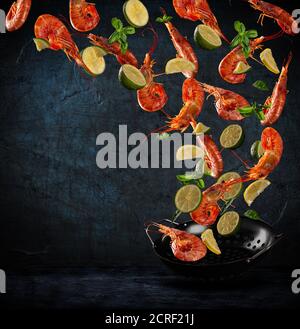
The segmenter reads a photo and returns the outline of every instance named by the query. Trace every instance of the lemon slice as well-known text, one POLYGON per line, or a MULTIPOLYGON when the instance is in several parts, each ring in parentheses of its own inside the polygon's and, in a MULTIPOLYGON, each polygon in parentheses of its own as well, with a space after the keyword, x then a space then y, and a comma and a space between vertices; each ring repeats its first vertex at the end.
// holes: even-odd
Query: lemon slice
MULTIPOLYGON (((242 189, 242 183, 237 183, 230 186, 229 189, 224 195, 223 199, 226 201, 230 200, 237 197, 241 191, 242 189)), ((221 175, 217 181, 217 183, 227 182, 227 181, 240 178, 240 175, 236 172, 226 172, 228 173, 224 173, 222 176, 221 175)))
POLYGON ((168 61, 165 67, 165 72, 166 74, 170 74, 186 72, 191 72, 195 70, 195 65, 191 62, 183 58, 175 58, 168 61))
POLYGON ((90 71, 91 73, 95 75, 99 75, 103 73, 105 69, 105 61, 103 56, 103 52, 102 48, 95 46, 91 46, 84 49, 81 54, 83 62, 90 71))
POLYGON ((194 39, 197 45, 202 48, 204 49, 211 50, 218 48, 222 45, 222 42, 220 37, 212 28, 208 26, 203 24, 199 24, 196 28, 194 32, 194 39))
POLYGON ((274 58, 272 54, 272 50, 270 48, 266 48, 265 50, 260 53, 260 58, 262 62, 268 70, 274 73, 275 74, 279 74, 280 72, 274 58))
POLYGON ((228 211, 221 216, 217 224, 217 230, 220 235, 225 236, 229 236, 237 232, 239 226, 240 218, 239 214, 237 212, 233 211, 228 211))
POLYGON ((234 149, 238 147, 243 143, 244 139, 244 134, 243 130, 241 126, 237 124, 233 124, 228 126, 223 130, 223 131, 220 137, 220 143, 222 147, 229 149, 234 149))
POLYGON ((144 5, 140 0, 129 0, 124 3, 123 8, 123 12, 124 16, 128 23, 134 27, 139 28, 144 26, 148 23, 149 19, 149 16, 147 8, 144 5))
POLYGON ((261 179, 252 183, 248 186, 244 192, 244 199, 248 206, 252 206, 251 205, 258 196, 271 184, 271 182, 265 179, 261 179))
POLYGON ((177 191, 175 198, 175 205, 178 210, 183 213, 188 213, 193 211, 198 207, 200 203, 202 198, 202 194, 200 188, 193 184, 189 184, 182 187, 177 191))
POLYGON ((146 80, 144 76, 141 72, 141 71, 132 65, 128 64, 125 64, 121 66, 119 73, 119 79, 120 81, 127 89, 136 90, 143 88, 146 84, 146 80))
POLYGON ((221 251, 214 237, 213 232, 211 229, 207 229, 201 234, 201 238, 203 242, 209 250, 215 254, 220 255, 221 253, 221 251))
POLYGON ((39 51, 39 52, 50 47, 50 43, 45 39, 39 38, 33 38, 33 40, 36 46, 37 51, 39 51))
POLYGON ((243 74, 247 72, 251 69, 251 66, 246 63, 243 62, 243 61, 239 61, 234 71, 232 72, 235 74, 243 74))
POLYGON ((211 129, 212 128, 208 127, 202 123, 200 121, 195 127, 193 131, 193 134, 199 135, 200 134, 204 134, 208 133, 211 129))
POLYGON ((176 160, 179 161, 189 160, 199 158, 203 158, 203 149, 195 145, 184 145, 180 147, 179 147, 176 153, 176 160))

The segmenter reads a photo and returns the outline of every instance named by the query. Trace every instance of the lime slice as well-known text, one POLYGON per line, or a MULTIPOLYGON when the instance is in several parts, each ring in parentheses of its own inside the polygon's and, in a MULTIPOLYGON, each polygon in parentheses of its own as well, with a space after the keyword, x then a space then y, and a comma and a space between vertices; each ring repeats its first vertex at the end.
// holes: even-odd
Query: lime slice
POLYGON ((202 198, 202 194, 200 189, 195 185, 194 184, 190 184, 182 187, 177 191, 175 198, 175 203, 176 207, 180 212, 184 213, 188 213, 193 211, 198 207, 200 203, 202 198))
MULTIPOLYGON (((230 200, 237 197, 241 191, 242 189, 242 183, 237 183, 230 186, 229 189, 224 195, 223 199, 226 201, 230 200)), ((240 178, 240 175, 236 172, 226 172, 228 173, 224 173, 222 176, 221 175, 217 181, 217 183, 227 182, 227 181, 240 178)))
POLYGON ((176 153, 176 160, 179 161, 189 160, 199 158, 203 158, 203 149, 195 145, 184 145, 180 147, 179 147, 176 153))
POLYGON ((165 67, 165 73, 167 74, 171 74, 185 72, 191 72, 195 70, 195 65, 191 62, 183 58, 175 58, 168 61, 165 67))
POLYGON ((124 16, 128 23, 134 27, 139 28, 144 26, 148 23, 149 19, 149 16, 147 8, 144 5, 140 0, 129 0, 124 3, 123 8, 123 12, 124 16))
POLYGON ((81 54, 83 62, 92 74, 97 75, 99 75, 103 73, 105 69, 105 61, 103 55, 103 50, 99 47, 95 46, 91 46, 84 49, 81 54))
POLYGON ((203 24, 199 24, 196 28, 194 32, 194 39, 197 45, 202 48, 204 49, 211 50, 218 48, 222 45, 222 42, 220 37, 212 28, 208 26, 203 24))
POLYGON ((250 207, 251 205, 258 196, 271 184, 271 182, 265 179, 262 179, 255 181, 248 186, 244 192, 244 199, 248 206, 250 207))
POLYGON ((262 144, 260 140, 258 140, 254 142, 251 147, 250 152, 252 157, 256 159, 257 159, 261 158, 264 153, 264 148, 263 150, 262 144))
POLYGON ((201 238, 203 242, 210 251, 218 255, 222 254, 221 253, 221 251, 214 237, 213 232, 211 229, 207 229, 201 234, 201 238))
POLYGON ((33 40, 36 46, 37 51, 39 51, 39 52, 50 47, 50 43, 45 39, 39 38, 33 38, 33 40))
POLYGON ((228 211, 221 216, 217 224, 217 230, 220 235, 225 236, 229 236, 237 232, 239 226, 240 218, 239 214, 237 212, 233 211, 228 211))
POLYGON ((243 143, 244 139, 244 134, 243 130, 241 126, 237 124, 233 124, 228 126, 223 130, 223 131, 220 137, 220 143, 222 147, 229 149, 234 149, 238 147, 243 143))
POLYGON ((127 89, 136 90, 143 88, 146 84, 146 80, 143 74, 137 68, 132 65, 128 64, 125 64, 121 66, 119 73, 119 79, 123 86, 127 88, 127 89))
POLYGON ((247 72, 251 69, 251 66, 246 63, 243 62, 243 61, 239 61, 234 71, 232 72, 235 74, 243 74, 247 72))
POLYGON ((204 134, 208 133, 211 129, 212 128, 208 127, 202 123, 200 121, 195 127, 193 131, 193 134, 197 134, 196 135, 200 134, 204 134))
POLYGON ((274 58, 272 54, 272 50, 270 48, 266 48, 265 50, 260 53, 260 58, 262 62, 268 70, 274 73, 275 74, 279 74, 280 72, 274 58))

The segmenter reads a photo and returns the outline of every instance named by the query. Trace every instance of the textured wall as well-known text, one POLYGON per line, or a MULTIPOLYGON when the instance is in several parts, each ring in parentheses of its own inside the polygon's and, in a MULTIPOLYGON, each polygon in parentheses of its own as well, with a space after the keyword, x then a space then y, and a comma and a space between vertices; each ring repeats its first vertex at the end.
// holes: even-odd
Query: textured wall
MULTIPOLYGON (((119 124, 127 124, 129 133, 139 131, 147 133, 164 124, 165 118, 161 113, 146 113, 138 108, 135 93, 127 91, 119 83, 117 77, 119 66, 114 57, 107 57, 107 68, 103 76, 93 80, 84 76, 68 61, 63 53, 47 51, 38 54, 32 42, 34 21, 39 14, 48 13, 68 17, 68 0, 34 1, 29 20, 19 32, 0 34, 0 90, 1 94, 0 131, 1 212, 0 229, 0 264, 25 267, 31 264, 44 265, 94 265, 159 264, 152 253, 143 231, 143 221, 171 216, 174 212, 173 197, 179 185, 174 177, 183 170, 161 169, 117 169, 99 170, 95 161, 98 149, 95 142, 98 134, 107 131, 117 134, 119 124)), ((255 207, 268 222, 276 224, 277 229, 286 233, 286 239, 268 260, 274 264, 289 264, 298 262, 300 249, 299 236, 300 229, 299 210, 299 168, 300 156, 299 115, 300 76, 299 39, 285 37, 268 43, 273 50, 278 63, 282 63, 290 48, 294 47, 294 56, 289 75, 289 94, 283 115, 275 126, 282 134, 285 144, 284 154, 280 166, 270 177, 272 185, 256 203, 255 207)), ((200 66, 198 80, 237 91, 249 99, 263 102, 267 95, 250 86, 257 79, 265 80, 272 87, 277 78, 258 64, 252 61, 253 68, 244 85, 232 86, 222 81, 217 72, 218 63, 229 50, 227 45, 216 51, 210 52, 196 49, 200 66)), ((230 38, 234 37, 233 21, 240 18, 248 28, 255 28, 266 34, 278 31, 278 27, 269 19, 265 19, 264 28, 255 24, 259 14, 242 1, 211 1, 211 5, 225 33, 230 38)), ((179 19, 172 8, 171 1, 143 0, 149 9, 152 21, 160 14, 159 7, 164 6, 169 14, 174 16, 174 23, 191 42, 193 31, 197 23, 179 19)), ((111 33, 110 20, 113 16, 122 17, 122 1, 103 1, 95 1, 101 14, 101 22, 95 32, 107 36, 111 33)), ((164 26, 154 23, 159 35, 159 44, 153 58, 157 61, 156 71, 161 73, 167 60, 175 56, 175 51, 164 26)), ((165 110, 174 115, 179 111, 181 104, 181 88, 183 76, 160 77, 170 98, 165 110)), ((237 152, 245 159, 249 159, 249 149, 252 142, 259 138, 262 128, 254 117, 242 122, 246 135, 245 143, 237 152)), ((213 128, 213 135, 216 140, 227 123, 218 117, 210 99, 204 105, 200 120, 213 128)), ((152 35, 147 31, 143 37, 140 32, 130 39, 130 46, 141 62, 152 42, 152 35)), ((245 170, 241 163, 228 152, 224 150, 225 170, 245 170)), ((74 37, 81 47, 88 46, 88 40, 74 32, 74 37)), ((284 6, 290 10, 294 7, 291 1, 284 6)), ((245 207, 241 199, 239 208, 244 211, 245 207)), ((10 3, 6 2, 1 6, 7 9, 10 3)))

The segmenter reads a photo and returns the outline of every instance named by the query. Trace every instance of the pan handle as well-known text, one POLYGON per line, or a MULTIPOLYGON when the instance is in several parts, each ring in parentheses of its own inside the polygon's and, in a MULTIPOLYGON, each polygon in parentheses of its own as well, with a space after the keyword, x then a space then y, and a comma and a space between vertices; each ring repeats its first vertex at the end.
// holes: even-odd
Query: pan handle
MULTIPOLYGON (((151 225, 151 222, 149 226, 148 224, 145 229, 145 232, 152 245, 153 248, 155 244, 150 234, 149 229, 151 225)), ((180 225, 180 224, 169 219, 163 219, 155 222, 159 223, 163 223, 161 222, 165 221, 177 226, 180 225)))
POLYGON ((265 248, 261 250, 257 253, 251 257, 247 258, 246 262, 249 263, 250 263, 263 254, 269 250, 274 246, 283 238, 283 234, 278 234, 274 237, 274 241, 265 248))

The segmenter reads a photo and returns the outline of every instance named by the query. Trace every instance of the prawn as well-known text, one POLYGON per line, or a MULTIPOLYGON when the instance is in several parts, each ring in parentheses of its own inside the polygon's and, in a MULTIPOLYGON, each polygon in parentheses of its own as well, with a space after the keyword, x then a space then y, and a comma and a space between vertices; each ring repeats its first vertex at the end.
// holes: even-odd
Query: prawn
MULTIPOLYGON (((222 60, 219 65, 218 69, 219 73, 223 80, 227 81, 229 83, 234 84, 238 84, 243 83, 246 78, 246 73, 242 74, 235 74, 234 71, 238 63, 241 62, 248 64, 245 56, 240 45, 231 50, 222 60)), ((255 50, 262 47, 262 43, 276 38, 283 34, 280 32, 269 36, 265 36, 259 37, 253 40, 250 40, 250 57, 252 56, 255 50)))
POLYGON ((197 139, 198 144, 203 147, 204 152, 205 156, 204 157, 204 161, 206 162, 207 166, 210 171, 210 175, 215 178, 219 177, 223 171, 224 166, 222 157, 220 152, 217 146, 210 136, 206 135, 204 135, 204 139, 203 139, 198 136, 197 139))
POLYGON ((202 109, 204 101, 204 95, 205 97, 204 91, 200 83, 194 78, 187 78, 184 82, 182 88, 182 99, 184 104, 180 111, 178 115, 170 119, 167 125, 167 128, 162 131, 167 132, 177 130, 184 132, 188 128, 190 124, 196 125, 196 120, 200 113, 202 109))
POLYGON ((91 30, 95 28, 98 24, 100 20, 100 17, 95 4, 86 2, 85 0, 69 0, 69 9, 70 21, 73 28, 80 32, 86 32, 91 30))
POLYGON ((10 8, 6 17, 6 29, 11 32, 20 29, 26 21, 30 11, 31 5, 31 0, 18 0, 14 2, 13 3, 10 8))
POLYGON ((205 92, 207 92, 215 98, 215 107, 219 116, 225 120, 241 120, 245 118, 239 113, 238 109, 246 106, 250 106, 249 102, 243 97, 235 92, 216 87, 203 83, 202 84, 205 92))
POLYGON ((250 180, 265 179, 278 165, 281 159, 283 151, 283 142, 279 133, 274 128, 268 127, 262 131, 261 140, 262 146, 265 151, 263 155, 259 160, 257 164, 248 170, 242 177, 224 182, 214 184, 202 193, 202 199, 200 204, 196 210, 190 213, 191 218, 197 223, 203 225, 212 225, 216 220, 219 215, 221 210, 217 202, 223 199, 225 194, 233 184, 250 181, 250 180))
POLYGON ((151 58, 151 56, 156 48, 158 42, 158 38, 157 34, 153 28, 148 28, 153 32, 154 38, 153 44, 149 51, 146 55, 142 66, 140 70, 145 77, 146 81, 146 86, 142 88, 137 91, 137 99, 140 106, 143 110, 150 112, 154 112, 162 109, 168 101, 168 97, 164 88, 163 84, 159 83, 153 81, 154 77, 154 73, 152 69, 155 63, 151 58))
POLYGON ((262 125, 271 125, 277 121, 281 114, 283 110, 286 101, 287 89, 287 80, 288 68, 292 58, 292 53, 290 53, 285 65, 283 66, 278 80, 274 88, 271 96, 266 99, 265 106, 265 111, 264 109, 265 118, 261 122, 262 125))
POLYGON ((183 58, 193 63, 195 67, 195 69, 191 72, 183 72, 183 73, 187 78, 194 77, 195 77, 198 71, 198 66, 199 68, 197 57, 191 45, 186 38, 182 36, 178 30, 173 25, 170 20, 172 19, 171 17, 167 17, 164 9, 161 9, 162 13, 168 18, 162 18, 162 20, 166 27, 169 33, 174 46, 177 52, 178 57, 183 58))
POLYGON ((291 35, 296 35, 296 29, 295 29, 298 25, 296 21, 292 16, 292 15, 280 7, 265 1, 259 0, 247 0, 255 10, 258 10, 262 12, 259 17, 258 22, 260 21, 262 25, 265 16, 274 19, 283 31, 285 33, 291 35))
POLYGON ((176 12, 181 18, 187 19, 193 21, 201 20, 204 24, 210 27, 218 33, 226 42, 230 43, 224 35, 219 27, 218 22, 209 5, 207 0, 173 0, 173 5, 176 12))
POLYGON ((106 51, 106 52, 115 56, 117 60, 121 65, 126 64, 130 64, 136 67, 138 67, 138 62, 135 56, 130 50, 126 50, 124 54, 121 52, 121 48, 119 43, 117 42, 109 43, 108 39, 104 37, 95 35, 91 33, 88 36, 88 38, 92 44, 100 47, 106 51))
POLYGON ((204 258, 207 252, 207 248, 200 238, 193 234, 173 228, 160 224, 156 223, 152 223, 147 227, 152 226, 158 227, 158 231, 171 238, 170 245, 171 249, 174 256, 178 259, 185 262, 194 262, 204 258))
POLYGON ((49 48, 54 51, 63 50, 70 61, 72 58, 77 64, 85 70, 92 75, 93 74, 87 67, 83 62, 79 52, 79 50, 72 38, 71 35, 66 27, 59 19, 52 15, 48 14, 43 14, 37 18, 36 23, 35 21, 34 31, 36 38, 41 38, 47 40, 49 43, 49 48))

